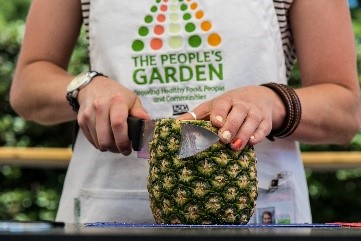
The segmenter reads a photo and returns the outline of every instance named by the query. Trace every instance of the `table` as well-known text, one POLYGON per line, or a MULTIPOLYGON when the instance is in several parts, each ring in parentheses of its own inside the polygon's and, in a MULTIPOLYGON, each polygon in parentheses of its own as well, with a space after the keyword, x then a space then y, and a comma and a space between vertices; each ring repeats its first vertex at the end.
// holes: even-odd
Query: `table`
POLYGON ((235 240, 240 241, 244 240, 251 241, 265 240, 269 241, 302 240, 315 240, 319 241, 328 240, 340 240, 344 241, 353 240, 361 240, 361 228, 352 228, 333 225, 328 225, 316 224, 312 225, 308 224, 304 225, 283 225, 267 226, 261 225, 229 226, 224 225, 212 226, 186 226, 136 225, 103 225, 78 224, 67 224, 63 227, 53 227, 49 229, 40 230, 16 231, 0 231, 0 240, 5 241, 76 241, 114 241, 118 240, 131 241, 154 241, 158 240, 177 241, 198 241, 202 240, 211 241, 230 241, 235 240))

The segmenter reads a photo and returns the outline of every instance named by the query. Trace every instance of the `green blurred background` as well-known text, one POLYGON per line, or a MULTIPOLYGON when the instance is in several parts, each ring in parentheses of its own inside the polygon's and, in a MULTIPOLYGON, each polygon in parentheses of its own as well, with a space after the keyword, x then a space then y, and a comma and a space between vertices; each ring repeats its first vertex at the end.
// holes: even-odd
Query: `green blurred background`
MULTIPOLYGON (((17 116, 9 105, 8 93, 17 57, 21 44, 26 16, 31 0, 0 0, 0 111, 0 146, 21 147, 70 147, 73 133, 73 122, 49 127, 42 126, 25 120, 17 116)), ((54 220, 65 175, 65 169, 29 168, 10 165, 0 165, 0 220, 54 220)), ((341 169, 334 171, 322 171, 306 170, 314 223, 320 223, 338 221, 352 222, 361 221, 361 168, 341 169)), ((81 35, 71 61, 70 72, 76 74, 88 69, 87 49, 84 34, 81 35)), ((361 73, 361 10, 358 0, 349 0, 354 25, 355 39, 357 45, 358 67, 359 73, 361 73)), ((316 146, 302 145, 302 151, 361 151, 361 131, 348 146, 327 145, 320 145, 316 146)), ((296 65, 289 83, 296 86, 299 82, 299 77, 296 65)), ((361 75, 358 80, 361 84, 361 75)))

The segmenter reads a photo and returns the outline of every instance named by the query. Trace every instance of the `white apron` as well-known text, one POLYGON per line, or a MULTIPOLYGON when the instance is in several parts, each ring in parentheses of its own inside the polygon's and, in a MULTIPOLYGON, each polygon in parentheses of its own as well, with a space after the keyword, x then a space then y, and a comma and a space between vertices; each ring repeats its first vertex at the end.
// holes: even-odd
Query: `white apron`
MULTIPOLYGON (((192 109, 199 104, 228 90, 242 86, 273 82, 286 83, 286 68, 279 27, 272 0, 155 0, 139 1, 111 0, 91 0, 89 14, 89 48, 92 69, 105 74, 133 90, 139 95, 144 106, 153 118, 171 117, 192 109)), ((92 222, 109 221, 133 223, 154 223, 150 209, 146 185, 148 173, 148 165, 147 160, 135 158, 134 152, 130 157, 125 157, 120 154, 102 153, 92 147, 87 141, 82 132, 79 132, 65 182, 57 218, 58 221, 73 222, 92 222)), ((278 140, 272 143, 267 140, 255 146, 258 161, 259 193, 256 210, 250 222, 262 222, 262 212, 271 211, 273 223, 310 223, 311 218, 306 181, 298 144, 285 140, 278 140)))

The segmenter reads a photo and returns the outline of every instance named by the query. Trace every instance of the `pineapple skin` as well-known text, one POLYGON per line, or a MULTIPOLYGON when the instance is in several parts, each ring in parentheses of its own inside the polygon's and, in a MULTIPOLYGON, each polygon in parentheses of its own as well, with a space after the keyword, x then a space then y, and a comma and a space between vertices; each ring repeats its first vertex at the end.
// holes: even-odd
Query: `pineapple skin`
POLYGON ((219 141, 206 150, 188 158, 179 159, 178 155, 180 147, 180 132, 181 124, 186 122, 206 128, 217 133, 217 128, 213 127, 210 122, 198 120, 194 121, 180 121, 173 119, 158 119, 156 123, 154 137, 150 144, 149 176, 147 185, 150 201, 150 206, 156 223, 161 224, 247 224, 253 213, 258 193, 258 185, 256 166, 257 161, 253 146, 247 146, 241 151, 235 151, 219 141))

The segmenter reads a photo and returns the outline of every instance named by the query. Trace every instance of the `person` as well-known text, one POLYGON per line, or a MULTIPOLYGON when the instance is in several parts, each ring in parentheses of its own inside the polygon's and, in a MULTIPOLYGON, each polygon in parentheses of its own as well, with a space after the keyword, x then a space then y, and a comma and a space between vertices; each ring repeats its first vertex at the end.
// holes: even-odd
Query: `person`
POLYGON ((263 212, 262 215, 262 224, 271 224, 273 223, 272 218, 272 213, 269 211, 267 210, 263 212))
POLYGON ((361 126, 360 99, 352 24, 347 1, 284 0, 222 1, 173 0, 135 1, 109 0, 55 0, 49 1, 33 0, 27 18, 25 34, 10 93, 10 102, 15 111, 26 119, 48 125, 76 120, 80 127, 65 182, 57 216, 57 221, 76 222, 109 221, 139 223, 154 223, 149 206, 146 185, 148 165, 146 160, 138 159, 132 150, 127 131, 127 117, 132 116, 144 119, 168 118, 209 120, 218 128, 221 141, 230 144, 232 149, 242 150, 246 144, 254 145, 258 159, 257 168, 260 194, 257 200, 257 207, 265 207, 270 183, 281 172, 290 172, 288 190, 292 190, 279 202, 293 223, 312 223, 305 175, 299 149, 299 142, 314 144, 330 143, 339 144, 349 143, 361 126), (83 22, 89 45, 90 73, 75 78, 66 71, 83 22), (286 84, 297 53, 302 85, 298 88, 292 88, 286 84))

